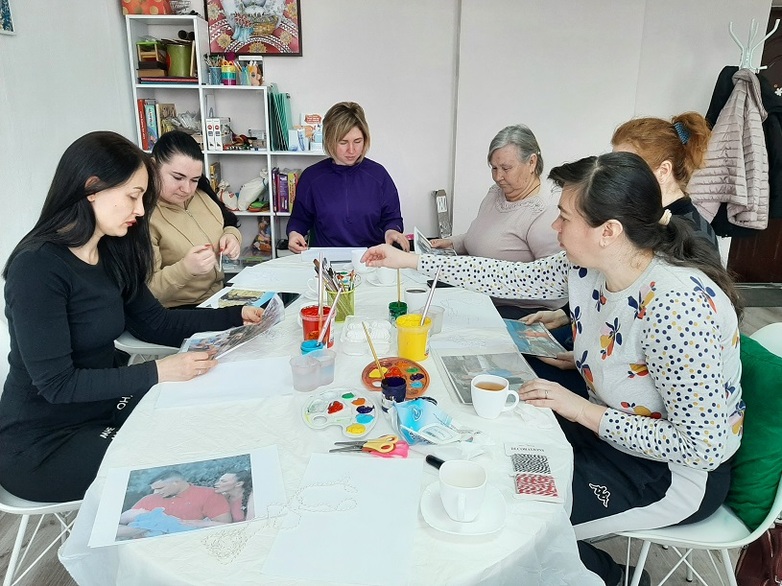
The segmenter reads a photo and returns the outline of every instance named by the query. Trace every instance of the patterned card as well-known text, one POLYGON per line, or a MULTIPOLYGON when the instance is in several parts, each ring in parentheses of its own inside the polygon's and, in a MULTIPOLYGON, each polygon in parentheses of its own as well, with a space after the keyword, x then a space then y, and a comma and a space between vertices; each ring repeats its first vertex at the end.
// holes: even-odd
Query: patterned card
POLYGON ((562 502, 562 497, 557 491, 555 479, 552 473, 548 458, 544 449, 532 445, 518 444, 505 444, 505 452, 509 456, 512 468, 511 474, 514 478, 514 495, 518 497, 555 502, 562 502))

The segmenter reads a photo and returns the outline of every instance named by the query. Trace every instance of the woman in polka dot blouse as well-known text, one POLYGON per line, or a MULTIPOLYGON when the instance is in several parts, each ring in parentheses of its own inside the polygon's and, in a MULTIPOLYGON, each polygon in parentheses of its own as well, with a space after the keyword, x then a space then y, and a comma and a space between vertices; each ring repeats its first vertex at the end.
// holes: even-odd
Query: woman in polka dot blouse
MULTIPOLYGON (((638 530, 696 521, 710 515, 725 500, 730 480, 729 460, 740 444, 744 407, 741 399, 738 318, 739 299, 731 280, 705 239, 697 238, 687 220, 674 217, 662 207, 659 184, 647 164, 634 153, 618 152, 587 158, 552 169, 549 178, 562 188, 559 217, 553 224, 564 252, 525 264, 481 258, 414 255, 384 246, 370 248, 363 259, 371 266, 416 269, 431 276, 440 268, 443 281, 498 297, 569 298, 576 364, 589 390, 586 398, 556 383, 538 378, 519 388, 520 398, 532 405, 553 409, 574 451, 573 510, 570 518, 580 540, 624 530, 638 530)), ((622 568, 603 552, 581 541, 579 547, 584 563, 612 586, 622 579, 622 568)))

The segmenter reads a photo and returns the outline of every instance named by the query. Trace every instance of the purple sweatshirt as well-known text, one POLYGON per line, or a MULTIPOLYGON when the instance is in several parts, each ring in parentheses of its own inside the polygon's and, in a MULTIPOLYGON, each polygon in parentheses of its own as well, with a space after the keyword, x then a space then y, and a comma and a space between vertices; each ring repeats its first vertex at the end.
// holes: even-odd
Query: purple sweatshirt
POLYGON ((390 176, 383 166, 365 157, 360 163, 352 166, 337 165, 330 159, 323 160, 305 169, 298 182, 295 201, 287 227, 287 233, 294 231, 306 236, 312 230, 309 246, 326 247, 356 247, 371 246, 385 242, 385 233, 389 228, 402 232, 403 228, 398 192, 390 176))

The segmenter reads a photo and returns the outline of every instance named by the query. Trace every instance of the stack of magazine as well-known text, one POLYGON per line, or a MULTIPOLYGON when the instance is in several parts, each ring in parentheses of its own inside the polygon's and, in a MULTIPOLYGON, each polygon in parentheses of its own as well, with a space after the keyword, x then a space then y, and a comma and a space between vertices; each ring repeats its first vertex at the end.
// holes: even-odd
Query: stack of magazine
POLYGON ((442 376, 452 388, 457 399, 464 404, 472 404, 471 393, 471 382, 474 377, 481 374, 491 374, 503 377, 509 381, 511 389, 517 390, 521 384, 533 379, 537 376, 522 355, 517 352, 508 352, 473 354, 465 354, 464 348, 451 350, 437 350, 432 352, 437 359, 442 376))

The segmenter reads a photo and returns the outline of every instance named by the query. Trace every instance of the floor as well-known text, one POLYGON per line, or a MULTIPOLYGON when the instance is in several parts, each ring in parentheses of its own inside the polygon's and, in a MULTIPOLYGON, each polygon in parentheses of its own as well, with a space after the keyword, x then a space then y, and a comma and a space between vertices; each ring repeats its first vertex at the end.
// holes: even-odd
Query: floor
MULTIPOLYGON (((21 584, 43 586, 70 586, 75 584, 67 572, 60 564, 53 548, 21 584)), ((769 306, 751 307, 746 309, 741 328, 743 333, 750 334, 769 323, 782 321, 782 304, 773 307, 769 306)), ((17 529, 18 519, 13 516, 5 515, 0 518, 0 575, 4 575, 17 529)), ((653 584, 660 580, 668 571, 671 564, 668 560, 673 560, 673 554, 657 546, 652 546, 646 566, 652 578, 653 584)), ((612 538, 598 544, 598 546, 610 552, 617 561, 623 561, 626 550, 626 539, 612 538)), ((705 555, 700 554, 696 558, 697 566, 707 582, 719 583, 705 555)), ((778 291, 768 293, 773 297, 765 297, 763 292, 753 292, 754 297, 751 302, 759 305, 775 301, 778 291)), ((684 570, 680 569, 667 583, 671 586, 682 586, 691 584, 685 581, 684 570)), ((44 527, 44 533, 53 537, 57 534, 57 525, 52 523, 44 527)), ((635 543, 631 560, 637 559, 640 544, 635 543)), ((733 552, 734 562, 738 552, 733 552)), ((31 552, 36 557, 39 552, 31 552)))

